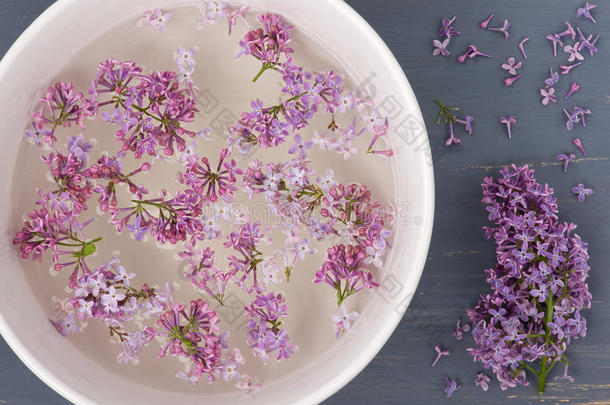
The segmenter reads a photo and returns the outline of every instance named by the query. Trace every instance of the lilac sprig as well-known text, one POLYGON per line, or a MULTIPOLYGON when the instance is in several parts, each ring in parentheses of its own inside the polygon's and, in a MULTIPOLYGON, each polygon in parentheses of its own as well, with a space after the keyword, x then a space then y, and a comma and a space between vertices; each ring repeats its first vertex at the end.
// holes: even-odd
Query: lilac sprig
POLYGON ((299 349, 291 342, 285 330, 284 322, 287 315, 287 307, 284 299, 281 294, 267 293, 269 294, 258 294, 255 300, 250 303, 246 308, 246 314, 249 318, 248 323, 248 343, 253 349, 254 355, 258 357, 266 364, 270 354, 275 353, 276 360, 287 359, 299 349))
POLYGON ((477 347, 468 349, 475 361, 480 361, 495 374, 504 389, 518 385, 527 385, 526 372, 531 372, 538 380, 538 392, 543 393, 548 374, 557 362, 565 360, 565 352, 571 340, 586 335, 586 323, 580 311, 591 306, 591 298, 586 281, 589 272, 587 246, 573 231, 577 226, 559 221, 556 200, 550 187, 536 183, 533 171, 526 166, 520 167, 514 165, 501 170, 499 179, 485 178, 483 184, 483 202, 495 227, 484 227, 487 237, 496 239, 498 264, 486 272, 491 293, 482 295, 477 305, 466 312, 473 324, 472 335, 477 347), (535 363, 539 363, 539 370, 535 369, 535 363))
POLYGON ((263 24, 262 28, 255 29, 247 33, 240 42, 241 49, 237 56, 246 55, 251 55, 257 59, 262 63, 262 67, 252 81, 255 82, 266 71, 270 69, 277 70, 283 57, 288 58, 294 51, 290 46, 291 40, 290 31, 293 27, 285 23, 280 15, 271 13, 259 15, 259 21, 263 24))
POLYGON ((96 79, 92 83, 89 92, 100 108, 110 104, 115 108, 112 112, 104 111, 101 118, 117 125, 116 137, 122 144, 123 151, 132 151, 137 159, 146 154, 153 156, 162 154, 169 156, 174 154, 175 149, 181 152, 187 147, 183 136, 195 137, 196 132, 184 128, 183 124, 192 122, 199 109, 188 88, 180 87, 178 75, 173 71, 154 72, 145 76, 140 68, 133 62, 122 62, 111 59, 99 64, 96 79))
POLYGON ((32 128, 25 131, 25 135, 28 140, 39 147, 46 143, 48 146, 53 147, 57 139, 55 135, 55 130, 59 127, 71 127, 73 123, 85 130, 84 120, 97 115, 97 105, 94 101, 84 98, 83 94, 75 91, 72 82, 57 82, 55 85, 49 88, 45 97, 39 98, 40 109, 32 114, 32 128))
POLYGON ((440 124, 443 119, 449 128, 449 137, 444 144, 449 147, 452 143, 457 145, 461 143, 461 139, 455 137, 453 124, 458 123, 463 124, 466 132, 470 135, 472 135, 472 125, 474 118, 468 115, 463 118, 465 119, 458 119, 454 112, 461 110, 457 107, 451 107, 444 105, 435 99, 435 103, 439 106, 440 110, 437 120, 437 124, 440 124))

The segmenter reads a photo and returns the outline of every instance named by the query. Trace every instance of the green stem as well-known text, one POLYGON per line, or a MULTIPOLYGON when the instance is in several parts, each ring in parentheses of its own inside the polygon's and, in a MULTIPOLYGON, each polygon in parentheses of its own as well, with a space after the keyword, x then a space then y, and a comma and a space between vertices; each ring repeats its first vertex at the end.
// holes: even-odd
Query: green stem
POLYGON ((539 374, 538 375, 538 392, 539 394, 543 394, 544 392, 547 374, 548 374, 547 365, 548 360, 547 356, 544 356, 541 363, 541 369, 539 374))
POLYGON ((256 82, 264 72, 273 67, 272 66, 272 65, 268 63, 264 63, 262 67, 255 77, 252 80, 252 82, 256 82))
MULTIPOLYGON (((546 301, 545 318, 544 317, 545 325, 545 344, 549 343, 551 335, 549 325, 553 318, 553 296, 549 286, 549 296, 546 301)), ((556 362, 553 362, 549 368, 548 364, 549 360, 548 356, 544 356, 541 361, 541 369, 538 375, 538 393, 543 395, 545 388, 546 378, 549 372, 552 368, 556 362)))

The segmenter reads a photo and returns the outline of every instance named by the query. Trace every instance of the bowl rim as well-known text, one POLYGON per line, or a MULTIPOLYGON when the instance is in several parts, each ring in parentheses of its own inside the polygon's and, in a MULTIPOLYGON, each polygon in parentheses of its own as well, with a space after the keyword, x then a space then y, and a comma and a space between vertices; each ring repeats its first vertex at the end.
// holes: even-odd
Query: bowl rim
MULTIPOLYGON (((320 389, 301 399, 298 403, 318 403, 328 398, 346 385, 368 365, 385 344, 400 323, 401 317, 386 323, 386 328, 377 332, 363 351, 342 373, 334 376, 320 389)), ((54 376, 43 363, 22 344, 0 312, 0 334, 21 361, 44 383, 70 402, 82 404, 96 404, 95 399, 89 398, 54 376)), ((39 15, 15 41, 0 61, 0 82, 2 82, 10 72, 21 50, 27 47, 35 39, 41 29, 63 11, 75 4, 79 0, 57 0, 39 15)), ((384 57, 383 63, 401 80, 406 95, 416 101, 416 97, 404 72, 389 48, 373 28, 349 5, 343 0, 325 0, 334 6, 360 30, 369 34, 384 57)), ((414 259, 416 272, 413 278, 415 282, 414 291, 418 284, 424 269, 432 234, 435 201, 433 164, 426 165, 423 174, 425 187, 423 200, 430 203, 422 208, 425 213, 422 223, 423 247, 414 259)), ((420 122, 424 122, 419 104, 415 102, 410 108, 420 122)), ((404 311, 409 306, 412 296, 408 296, 404 305, 404 311)), ((425 124, 423 132, 428 140, 425 124)))

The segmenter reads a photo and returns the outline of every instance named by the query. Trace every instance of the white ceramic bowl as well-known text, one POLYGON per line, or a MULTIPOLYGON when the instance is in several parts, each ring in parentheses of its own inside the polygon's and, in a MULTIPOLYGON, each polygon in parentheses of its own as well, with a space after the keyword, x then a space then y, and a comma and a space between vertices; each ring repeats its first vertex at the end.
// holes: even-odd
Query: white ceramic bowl
MULTIPOLYGON (((244 398, 231 391, 206 391, 206 384, 197 390, 185 385, 146 384, 136 377, 151 372, 147 365, 127 370, 106 365, 103 346, 108 338, 87 344, 87 338, 76 339, 78 344, 57 334, 47 320, 51 313, 48 272, 40 273, 20 260, 11 242, 23 215, 33 202, 34 182, 40 180, 40 164, 26 152, 22 135, 36 99, 63 72, 74 73, 68 63, 80 52, 111 28, 141 15, 144 9, 157 7, 166 8, 193 5, 193 1, 171 0, 58 0, 28 28, 8 52, 0 64, 0 111, 4 112, 0 125, 2 137, 0 181, 0 211, 9 214, 0 218, 2 237, 0 260, 0 332, 11 347, 30 369, 46 383, 70 401, 80 404, 233 404, 244 398)), ((433 171, 427 134, 416 99, 402 70, 388 49, 369 25, 341 0, 247 0, 252 8, 279 12, 296 27, 302 38, 310 38, 318 51, 326 52, 339 61, 341 72, 365 89, 374 99, 380 110, 391 118, 390 143, 396 153, 387 172, 375 175, 374 180, 385 186, 399 210, 393 245, 380 278, 381 287, 364 301, 357 330, 314 354, 303 355, 292 365, 280 370, 251 401, 263 404, 307 404, 320 402, 341 388, 371 361, 398 324, 412 297, 424 266, 432 229, 434 206, 433 171)), ((301 322, 328 322, 304 314, 301 322)), ((302 346, 308 346, 295 335, 294 339, 302 346)), ((120 47, 108 43, 109 52, 120 47)), ((153 49, 145 46, 144 52, 155 53, 153 49)), ((97 63, 77 59, 75 63, 97 63)))

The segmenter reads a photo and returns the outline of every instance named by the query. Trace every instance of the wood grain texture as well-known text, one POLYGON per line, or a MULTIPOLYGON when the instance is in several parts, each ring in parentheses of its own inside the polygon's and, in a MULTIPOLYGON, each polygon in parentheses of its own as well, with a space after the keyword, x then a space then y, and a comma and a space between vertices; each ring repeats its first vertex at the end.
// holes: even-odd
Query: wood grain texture
MULTIPOLYGON (((411 306, 390 340, 365 370, 344 388, 324 403, 329 405, 470 403, 475 404, 553 404, 610 405, 610 272, 606 269, 609 261, 610 218, 608 214, 610 181, 610 144, 607 121, 610 105, 610 78, 607 67, 610 61, 610 5, 600 1, 595 13, 599 23, 595 25, 575 18, 575 11, 584 1, 548 0, 347 0, 377 31, 393 52, 405 71, 419 101, 433 145, 441 145, 446 136, 445 127, 435 125, 437 109, 432 99, 437 98, 450 105, 456 105, 476 119, 473 137, 464 135, 460 147, 433 147, 436 182, 436 208, 435 227, 426 268, 411 306), (470 336, 457 343, 451 336, 456 321, 486 288, 483 270, 495 264, 494 244, 484 239, 481 227, 488 222, 481 203, 480 184, 484 176, 494 175, 498 169, 512 162, 530 164, 536 168, 538 180, 549 183, 556 189, 562 219, 579 224, 578 234, 590 244, 593 309, 586 312, 590 335, 569 347, 570 372, 576 383, 551 382, 545 395, 540 397, 533 386, 503 391, 494 382, 486 394, 472 384, 472 377, 482 369, 471 360, 465 349, 471 344, 470 336), (598 45, 600 52, 562 81, 555 89, 561 98, 573 80, 583 87, 571 100, 546 107, 541 106, 538 92, 551 66, 556 67, 566 60, 562 57, 554 58, 545 34, 562 30, 565 19, 578 23, 586 32, 599 32, 602 36, 598 45), (456 27, 463 32, 451 45, 452 58, 431 57, 431 52, 440 18, 457 16, 456 27), (523 78, 510 89, 502 85, 504 74, 499 65, 509 56, 519 56, 516 45, 525 35, 532 38, 526 46, 529 57, 523 68, 523 78), (585 128, 577 128, 572 134, 565 130, 561 107, 588 106, 593 112, 585 128), (477 25, 492 11, 497 15, 494 25, 506 17, 512 23, 511 38, 505 41, 500 34, 482 31, 477 25), (471 43, 494 56, 489 60, 473 60, 461 66, 453 59, 471 43), (596 191, 585 204, 579 204, 570 192, 571 186, 582 182, 596 191), (519 118, 512 140, 508 140, 497 118, 512 113, 519 118), (579 158, 565 175, 555 158, 557 153, 573 151, 579 158), (457 379, 463 386, 451 400, 444 399, 444 375, 457 379), (435 368, 430 368, 436 342, 453 349, 451 356, 443 358, 435 368), (575 136, 582 137, 590 155, 584 159, 570 143, 575 136)), ((22 405, 67 403, 28 371, 4 343, 0 341, 0 404, 22 405)), ((53 1, 47 0, 1 0, 0 5, 0 52, 4 53, 29 22, 53 1)), ((558 366, 552 376, 562 372, 558 366)))

